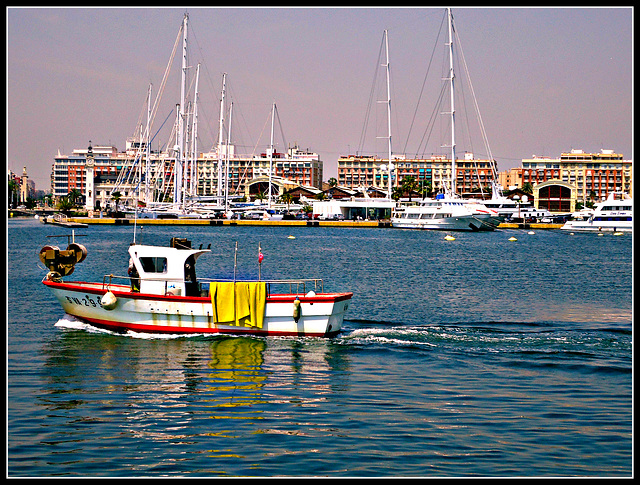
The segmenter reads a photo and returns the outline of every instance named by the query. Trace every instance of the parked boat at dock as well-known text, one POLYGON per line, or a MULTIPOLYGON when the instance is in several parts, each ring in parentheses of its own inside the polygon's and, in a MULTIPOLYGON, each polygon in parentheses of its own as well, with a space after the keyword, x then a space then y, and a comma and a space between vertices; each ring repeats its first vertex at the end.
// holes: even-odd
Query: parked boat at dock
POLYGON ((391 220, 393 227, 404 229, 423 229, 453 231, 472 231, 493 230, 498 225, 493 223, 490 213, 473 212, 466 200, 441 197, 434 199, 423 199, 418 206, 401 207, 394 210, 391 220))
MULTIPOLYGON (((63 277, 72 273, 75 265, 87 257, 86 247, 72 241, 65 251, 47 244, 40 252, 40 259, 47 267, 49 271, 42 281, 54 294, 66 313, 98 327, 118 332, 168 333, 173 334, 221 334, 331 337, 339 333, 353 293, 324 293, 321 279, 237 281, 200 279, 196 277, 196 260, 208 253, 211 249, 192 249, 190 240, 173 238, 169 247, 135 244, 131 244, 128 250, 130 261, 128 277, 123 276, 105 275, 99 282, 63 281, 63 277), (275 292, 275 288, 285 288, 287 291, 275 292)), ((259 264, 263 255, 259 251, 259 264)))
POLYGON ((566 222, 560 229, 575 231, 598 231, 629 232, 633 230, 633 200, 628 194, 621 192, 612 192, 605 201, 597 204, 592 212, 586 210, 580 214, 574 213, 573 219, 566 222))
POLYGON ((43 224, 48 224, 55 225, 68 228, 85 228, 89 226, 87 224, 71 221, 68 218, 65 214, 59 213, 55 213, 57 214, 41 216, 39 219, 43 224))

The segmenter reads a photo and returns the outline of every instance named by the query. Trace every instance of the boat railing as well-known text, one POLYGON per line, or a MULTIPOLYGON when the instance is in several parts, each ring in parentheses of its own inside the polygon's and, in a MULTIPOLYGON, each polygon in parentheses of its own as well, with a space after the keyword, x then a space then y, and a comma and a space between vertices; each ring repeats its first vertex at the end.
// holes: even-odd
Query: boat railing
MULTIPOLYGON (((198 278, 197 281, 200 296, 209 296, 209 290, 208 286, 212 283, 223 282, 264 282, 267 286, 267 295, 272 294, 272 286, 288 287, 289 294, 306 294, 310 291, 319 292, 324 292, 323 280, 318 278, 294 279, 241 280, 198 278)), ((125 281, 139 288, 141 279, 140 277, 122 276, 111 274, 103 275, 103 280, 102 285, 103 289, 108 289, 112 285, 122 284, 113 281, 125 281)), ((161 277, 145 277, 143 281, 159 281, 165 283, 165 293, 168 291, 170 283, 188 283, 184 279, 161 277)))

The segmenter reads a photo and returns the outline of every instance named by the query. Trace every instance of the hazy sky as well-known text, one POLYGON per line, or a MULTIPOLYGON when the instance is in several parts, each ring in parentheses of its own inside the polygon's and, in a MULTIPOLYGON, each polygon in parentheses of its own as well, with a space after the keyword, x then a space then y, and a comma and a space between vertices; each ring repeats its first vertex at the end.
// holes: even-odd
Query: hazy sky
MULTIPOLYGON (((232 137, 242 153, 263 152, 270 142, 270 112, 273 101, 277 104, 276 146, 283 151, 285 142, 319 153, 325 165, 325 179, 337 175, 337 157, 359 150, 375 151, 385 133, 363 133, 376 71, 384 29, 389 30, 393 151, 413 155, 419 148, 441 84, 422 95, 419 113, 411 124, 435 44, 434 63, 441 60, 445 45, 435 42, 445 9, 439 8, 189 8, 190 64, 202 63, 200 82, 200 149, 209 150, 217 139, 222 72, 227 72, 229 99, 234 100, 232 137)), ((493 155, 500 171, 520 165, 522 159, 537 155, 557 156, 575 147, 592 152, 610 148, 632 159, 632 37, 633 9, 625 8, 453 8, 453 16, 493 155)), ((63 155, 92 144, 112 144, 122 150, 144 114, 148 86, 151 82, 156 96, 186 9, 182 8, 7 8, 7 74, 8 168, 20 174, 24 165, 39 190, 48 188, 51 165, 59 149, 63 155)), ((154 124, 154 133, 166 119, 165 132, 176 118, 171 112, 178 100, 179 62, 177 58, 154 124)), ((375 91, 369 124, 380 122, 380 95, 375 91)), ((480 139, 470 147, 478 155, 486 154, 480 139)), ((159 132, 153 148, 169 141, 159 132)), ((459 113, 457 126, 468 118, 459 113)), ((436 146, 427 152, 446 152, 436 146)))

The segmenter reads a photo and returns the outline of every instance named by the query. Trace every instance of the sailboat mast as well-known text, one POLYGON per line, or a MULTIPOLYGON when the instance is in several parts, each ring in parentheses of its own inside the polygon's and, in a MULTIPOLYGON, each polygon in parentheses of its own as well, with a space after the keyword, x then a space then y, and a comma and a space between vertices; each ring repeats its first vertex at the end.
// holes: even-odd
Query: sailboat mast
POLYGON ((386 65, 385 63, 386 70, 387 92, 387 110, 388 132, 388 189, 387 187, 389 201, 391 200, 392 192, 392 175, 394 167, 392 160, 392 147, 391 124, 391 105, 390 82, 390 70, 389 55, 388 32, 386 29, 384 32, 385 37, 386 59, 386 65))
POLYGON ((218 189, 217 191, 219 200, 223 199, 222 198, 223 192, 223 184, 222 180, 223 174, 222 162, 223 160, 222 155, 222 151, 224 136, 224 110, 226 91, 226 73, 223 73, 222 86, 221 100, 220 111, 219 128, 218 145, 218 189))
POLYGON ((145 204, 149 204, 149 194, 150 160, 150 130, 151 110, 151 106, 152 84, 150 84, 148 90, 147 113, 147 117, 145 143, 146 143, 145 150, 145 183, 144 188, 145 192, 144 199, 145 204))
POLYGON ((188 14, 185 14, 183 21, 183 54, 182 63, 181 86, 181 93, 178 117, 176 168, 174 176, 174 205, 176 209, 183 205, 183 181, 184 175, 183 171, 184 155, 184 127, 185 105, 186 74, 187 68, 187 42, 188 14))
POLYGON ((196 195, 197 189, 197 162, 198 154, 197 150, 198 132, 198 112, 199 80, 200 64, 198 64, 196 70, 193 112, 192 129, 192 134, 190 164, 190 182, 189 193, 192 197, 196 195))
POLYGON ((225 177, 225 211, 228 211, 229 205, 229 160, 230 152, 231 128, 232 113, 233 107, 233 102, 231 102, 229 112, 229 125, 226 144, 226 150, 225 177))
POLYGON ((448 30, 449 64, 450 99, 451 132, 451 187, 452 195, 456 195, 456 169, 455 138, 455 117, 454 94, 454 79, 453 46, 453 37, 452 33, 453 27, 453 22, 451 8, 447 8, 448 22, 448 30))
POLYGON ((274 140, 273 142, 274 136, 274 124, 275 112, 276 106, 274 101, 272 109, 271 132, 270 146, 269 155, 269 177, 268 192, 269 190, 268 199, 268 207, 271 208, 272 204, 272 172, 273 160, 274 140))

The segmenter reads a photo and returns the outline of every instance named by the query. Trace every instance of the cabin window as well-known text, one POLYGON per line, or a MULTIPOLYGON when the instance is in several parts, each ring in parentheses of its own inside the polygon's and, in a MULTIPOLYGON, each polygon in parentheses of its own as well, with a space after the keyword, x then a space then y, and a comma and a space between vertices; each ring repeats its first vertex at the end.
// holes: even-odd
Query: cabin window
POLYGON ((167 258, 163 257, 140 257, 139 259, 143 269, 147 273, 166 273, 167 269, 167 258))

